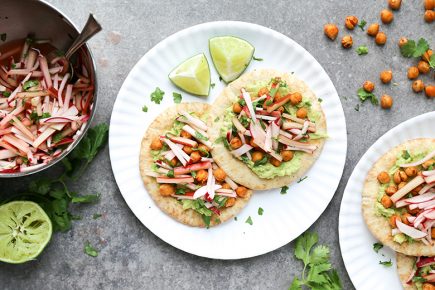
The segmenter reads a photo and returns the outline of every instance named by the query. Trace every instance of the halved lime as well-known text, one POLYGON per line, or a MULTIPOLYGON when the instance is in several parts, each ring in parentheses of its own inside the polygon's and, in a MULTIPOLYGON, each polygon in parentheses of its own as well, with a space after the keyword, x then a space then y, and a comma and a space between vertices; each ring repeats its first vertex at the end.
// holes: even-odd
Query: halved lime
POLYGON ((208 62, 204 54, 202 53, 190 58, 186 60, 174 69, 169 75, 169 79, 177 86, 181 89, 189 93, 202 96, 208 96, 210 88, 210 72, 208 62))
POLYGON ((229 36, 220 36, 209 39, 209 49, 215 68, 223 80, 228 83, 239 77, 245 70, 249 64, 253 56, 255 48, 248 42, 240 38, 229 36))
POLYGON ((15 264, 26 262, 36 258, 43 250, 50 240, 52 235, 52 224, 49 217, 39 205, 33 202, 27 201, 14 201, 0 206, 0 261, 15 264))

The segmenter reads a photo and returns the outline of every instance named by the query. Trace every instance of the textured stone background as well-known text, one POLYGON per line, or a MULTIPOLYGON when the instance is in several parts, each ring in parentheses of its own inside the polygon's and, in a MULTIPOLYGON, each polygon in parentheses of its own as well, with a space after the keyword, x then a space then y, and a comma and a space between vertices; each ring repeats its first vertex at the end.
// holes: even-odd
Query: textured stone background
MULTIPOLYGON (((289 36, 303 46, 323 65, 338 90, 346 115, 349 141, 347 161, 342 180, 334 198, 328 208, 311 229, 319 233, 321 242, 330 245, 333 264, 339 271, 345 289, 353 289, 340 256, 337 227, 340 203, 346 182, 358 160, 373 142, 388 130, 405 120, 434 109, 434 101, 412 93, 409 82, 406 78, 406 70, 411 61, 400 56, 397 45, 398 37, 405 36, 415 39, 424 36, 434 48, 434 24, 424 24, 422 1, 406 1, 399 12, 395 12, 395 20, 391 25, 382 27, 389 38, 385 47, 377 47, 373 40, 357 28, 353 33, 355 45, 367 44, 370 54, 359 57, 354 50, 342 50, 338 42, 327 41, 323 34, 323 24, 330 22, 338 23, 341 30, 340 35, 346 33, 342 24, 346 15, 355 15, 369 23, 379 21, 379 11, 386 6, 386 1, 310 1, 302 0, 284 1, 223 1, 189 0, 179 1, 101 0, 95 1, 77 0, 73 1, 49 0, 81 27, 85 23, 88 12, 93 12, 105 30, 90 41, 98 63, 100 86, 100 103, 95 122, 108 122, 117 93, 128 72, 143 54, 160 41, 179 30, 195 24, 216 20, 237 20, 257 23, 274 29, 289 36), (366 103, 357 112, 354 108, 358 102, 355 92, 367 78, 377 85, 376 94, 386 93, 393 96, 395 102, 392 111, 385 111, 366 103), (378 75, 384 69, 393 69, 395 86, 379 84, 378 75)), ((74 209, 75 213, 83 216, 83 220, 75 222, 73 230, 65 234, 56 234, 48 247, 37 261, 23 265, 0 265, 0 289, 235 289, 287 289, 294 276, 301 272, 301 264, 293 258, 293 243, 260 257, 235 261, 220 261, 201 258, 184 253, 163 242, 144 227, 135 217, 126 205, 115 183, 110 167, 108 147, 97 158, 76 189, 83 192, 102 192, 102 199, 98 204, 74 209), (98 258, 91 258, 83 253, 83 245, 88 240, 102 250, 98 258), (93 213, 104 213, 103 218, 92 220, 93 213)), ((0 180, 2 194, 24 188, 32 177, 18 180, 0 180)), ((53 173, 58 169, 54 168, 42 175, 53 173)))

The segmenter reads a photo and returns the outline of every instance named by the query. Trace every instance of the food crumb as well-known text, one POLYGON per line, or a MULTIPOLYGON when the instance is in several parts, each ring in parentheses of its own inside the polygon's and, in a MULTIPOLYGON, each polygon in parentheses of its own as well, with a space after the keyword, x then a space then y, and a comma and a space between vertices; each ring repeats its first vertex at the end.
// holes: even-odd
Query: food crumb
POLYGON ((120 43, 121 39, 121 33, 116 31, 110 31, 108 35, 108 39, 111 43, 115 45, 120 43))

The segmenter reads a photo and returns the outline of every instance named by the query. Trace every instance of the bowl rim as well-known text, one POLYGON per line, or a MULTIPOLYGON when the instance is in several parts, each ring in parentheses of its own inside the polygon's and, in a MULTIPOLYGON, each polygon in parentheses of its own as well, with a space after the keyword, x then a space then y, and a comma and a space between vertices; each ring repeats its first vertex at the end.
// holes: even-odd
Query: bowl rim
MULTIPOLYGON (((88 43, 83 44, 86 48, 90 58, 90 63, 94 72, 94 93, 91 113, 86 125, 83 131, 71 145, 68 150, 64 150, 61 154, 50 162, 43 166, 30 171, 22 172, 0 173, 0 178, 12 178, 28 176, 45 170, 55 165, 73 151, 75 147, 79 144, 89 129, 94 118, 97 107, 98 80, 97 69, 95 59, 90 47, 88 43)), ((80 33, 80 31, 75 23, 59 9, 44 0, 31 0, 35 2, 38 2, 61 15, 66 23, 70 26, 78 33, 80 33)))

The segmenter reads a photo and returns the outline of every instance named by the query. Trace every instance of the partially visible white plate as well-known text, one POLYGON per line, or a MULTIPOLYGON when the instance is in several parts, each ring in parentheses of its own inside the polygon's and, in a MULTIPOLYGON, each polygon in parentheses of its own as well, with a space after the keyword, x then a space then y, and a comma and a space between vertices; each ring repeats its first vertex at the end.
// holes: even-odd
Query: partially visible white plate
POLYGON ((221 259, 236 259, 257 256, 274 250, 290 242, 312 225, 327 207, 335 192, 343 172, 347 148, 347 140, 345 118, 339 98, 331 80, 317 61, 304 49, 294 41, 275 31, 258 25, 240 22, 225 21, 201 24, 178 32, 162 41, 143 56, 130 72, 118 94, 112 114, 110 128, 110 157, 115 178, 121 192, 128 205, 141 222, 151 231, 163 240, 181 250, 200 256, 221 259), (313 89, 317 96, 323 99, 322 104, 327 120, 329 138, 319 159, 307 174, 308 178, 302 182, 292 185, 286 195, 281 195, 279 189, 255 193, 248 205, 238 216, 238 221, 232 220, 209 230, 189 227, 179 223, 163 213, 154 204, 143 185, 139 171, 139 155, 141 139, 151 121, 167 107, 173 105, 172 91, 180 92, 167 78, 168 73, 182 61, 198 53, 204 52, 209 59, 212 81, 216 85, 208 98, 194 97, 183 92, 183 102, 194 101, 212 103, 224 86, 220 81, 211 61, 208 48, 208 38, 220 35, 233 35, 248 40, 255 48, 255 56, 263 58, 262 62, 254 61, 248 66, 248 71, 258 68, 272 68, 283 71, 293 72, 313 89), (157 86, 166 92, 162 102, 159 106, 150 102, 149 95, 157 86), (250 215, 253 221, 252 226, 244 222, 250 215), (261 217, 257 213, 259 206, 265 210, 261 217), (148 105, 148 113, 142 112, 142 105, 148 105))
POLYGON ((386 133, 373 144, 363 156, 356 166, 346 186, 341 204, 339 219, 339 239, 341 251, 345 266, 350 277, 356 289, 380 290, 401 289, 401 284, 396 271, 396 260, 395 252, 385 246, 378 255, 373 249, 373 245, 377 240, 372 235, 366 226, 361 211, 361 194, 366 176, 373 165, 380 157, 394 147, 408 140, 419 138, 435 138, 435 132, 434 128, 435 120, 435 112, 431 112, 415 117, 400 124, 386 133), (379 261, 387 261, 391 259, 393 263, 393 267, 386 267, 379 264, 379 261))

